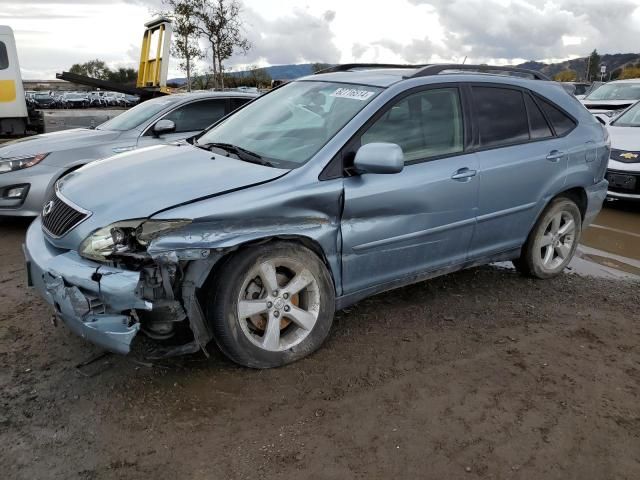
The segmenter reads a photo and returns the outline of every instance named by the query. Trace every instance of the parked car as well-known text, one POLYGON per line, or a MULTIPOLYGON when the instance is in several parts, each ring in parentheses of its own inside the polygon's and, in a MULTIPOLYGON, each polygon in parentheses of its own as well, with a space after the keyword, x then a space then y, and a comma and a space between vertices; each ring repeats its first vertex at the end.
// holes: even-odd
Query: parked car
POLYGON ((68 92, 63 95, 63 99, 65 104, 67 108, 84 108, 89 106, 89 99, 87 95, 82 93, 68 92))
POLYGON ((640 101, 636 103, 610 122, 607 127, 611 138, 611 154, 606 177, 609 182, 609 196, 617 199, 640 200, 640 101))
POLYGON ((640 99, 640 79, 631 79, 612 81, 602 85, 587 95, 582 101, 586 108, 595 115, 603 115, 607 117, 612 117, 624 110, 640 99))
POLYGON ((29 137, 0 145, 0 216, 35 216, 40 214, 43 204, 53 190, 53 184, 64 175, 92 161, 136 148, 170 142, 191 137, 239 106, 253 99, 255 95, 236 93, 213 93, 205 95, 185 94, 170 95, 147 101, 125 112, 93 129, 73 129, 29 137))
POLYGON ((130 108, 138 104, 140 100, 140 96, 134 95, 125 94, 123 98, 123 106, 130 108))
POLYGON ((37 108, 44 109, 57 108, 57 103, 54 97, 50 93, 46 92, 36 92, 33 97, 34 104, 37 108))
POLYGON ((497 71, 529 75, 535 79, 464 72, 477 66, 437 66, 361 70, 349 64, 291 82, 263 95, 188 142, 143 149, 96 162, 65 176, 26 235, 26 256, 31 282, 73 331, 108 350, 126 354, 139 331, 163 340, 176 332, 191 333, 192 341, 168 347, 163 356, 196 351, 213 339, 227 356, 241 365, 260 368, 280 366, 302 358, 318 348, 330 332, 334 312, 370 295, 446 273, 499 260, 513 260, 522 273, 544 279, 560 274, 574 255, 582 230, 598 214, 607 191, 605 176, 610 146, 604 127, 557 84, 535 72, 493 67, 497 71))

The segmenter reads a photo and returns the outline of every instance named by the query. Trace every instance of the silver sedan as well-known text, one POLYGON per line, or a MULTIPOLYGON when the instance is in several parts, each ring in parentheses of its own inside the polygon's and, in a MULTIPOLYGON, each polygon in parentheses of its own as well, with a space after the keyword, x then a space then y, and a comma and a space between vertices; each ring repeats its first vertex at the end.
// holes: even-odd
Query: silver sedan
POLYGON ((198 133, 224 116, 257 96, 253 94, 234 92, 208 92, 204 93, 178 94, 162 97, 147 101, 129 110, 93 129, 75 129, 34 136, 3 144, 0 148, 0 216, 36 216, 40 214, 43 204, 52 193, 55 182, 68 173, 92 161, 139 148, 188 138, 198 133))

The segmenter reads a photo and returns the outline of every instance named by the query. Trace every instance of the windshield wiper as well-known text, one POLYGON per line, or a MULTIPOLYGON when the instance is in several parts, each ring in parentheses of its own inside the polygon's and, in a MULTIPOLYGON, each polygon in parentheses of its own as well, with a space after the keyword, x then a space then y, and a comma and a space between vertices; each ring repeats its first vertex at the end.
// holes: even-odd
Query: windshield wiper
POLYGON ((197 146, 209 150, 216 148, 224 150, 231 154, 235 154, 241 160, 266 166, 275 167, 272 163, 262 158, 263 157, 256 153, 235 145, 227 143, 218 143, 216 142, 204 144, 193 143, 197 146))

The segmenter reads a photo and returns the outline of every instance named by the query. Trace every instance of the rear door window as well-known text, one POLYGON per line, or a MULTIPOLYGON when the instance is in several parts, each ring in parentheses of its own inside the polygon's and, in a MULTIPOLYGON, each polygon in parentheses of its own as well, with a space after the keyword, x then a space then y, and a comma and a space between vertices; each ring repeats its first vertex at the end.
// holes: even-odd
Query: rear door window
POLYGON ((522 92, 517 90, 494 87, 479 87, 473 86, 474 108, 480 135, 480 146, 485 147, 494 147, 528 141, 530 137, 527 113, 522 92))
POLYGON ((7 69, 9 65, 8 54, 7 49, 5 43, 0 41, 0 70, 2 70, 7 69))
POLYGON ((212 100, 205 100, 193 102, 178 108, 163 118, 174 122, 176 126, 176 133, 204 130, 207 127, 225 115, 225 99, 216 99, 212 100))
POLYGON ((550 103, 542 99, 538 98, 538 102, 555 130, 555 135, 562 136, 573 130, 576 125, 573 119, 572 119, 559 109, 550 103))
POLYGON ((554 136, 545 118, 540 109, 529 94, 525 94, 525 101, 529 119, 531 139, 540 139, 554 136))

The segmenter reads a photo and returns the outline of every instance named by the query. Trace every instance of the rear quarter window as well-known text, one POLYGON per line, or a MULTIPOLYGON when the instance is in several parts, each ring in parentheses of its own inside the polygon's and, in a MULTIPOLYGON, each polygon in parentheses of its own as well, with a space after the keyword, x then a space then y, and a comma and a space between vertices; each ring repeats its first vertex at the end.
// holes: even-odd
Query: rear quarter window
POLYGON ((5 43, 0 41, 0 70, 2 70, 7 69, 9 65, 8 54, 7 49, 5 43))
POLYGON ((557 136, 562 136, 568 133, 575 128, 576 124, 575 121, 557 107, 545 100, 538 97, 538 101, 543 111, 553 127, 557 136))

